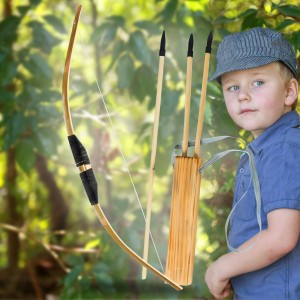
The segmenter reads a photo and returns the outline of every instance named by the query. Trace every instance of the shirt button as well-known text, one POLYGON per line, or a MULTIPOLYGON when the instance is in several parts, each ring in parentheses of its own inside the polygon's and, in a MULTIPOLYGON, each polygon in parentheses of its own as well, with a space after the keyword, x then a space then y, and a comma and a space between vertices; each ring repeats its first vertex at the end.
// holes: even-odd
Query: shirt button
POLYGON ((243 174, 244 172, 244 168, 240 168, 240 174, 243 174))

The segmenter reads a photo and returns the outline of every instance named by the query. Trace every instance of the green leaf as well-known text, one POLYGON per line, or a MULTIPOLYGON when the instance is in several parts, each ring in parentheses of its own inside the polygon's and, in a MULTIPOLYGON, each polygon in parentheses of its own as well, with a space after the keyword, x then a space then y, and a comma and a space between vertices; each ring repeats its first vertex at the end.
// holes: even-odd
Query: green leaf
POLYGON ((32 53, 34 54, 30 54, 29 60, 25 61, 24 63, 25 67, 29 70, 34 77, 36 82, 42 81, 46 81, 51 80, 52 76, 53 76, 53 72, 46 59, 39 54, 37 53, 32 53))
POLYGON ((35 163, 36 157, 34 151, 33 146, 30 140, 26 139, 24 139, 17 145, 16 150, 16 158, 17 162, 22 169, 27 173, 31 170, 35 163))
POLYGON ((92 249, 96 247, 97 246, 99 246, 100 242, 99 238, 91 240, 85 245, 85 247, 83 248, 88 249, 92 249))
POLYGON ((164 115, 168 115, 174 113, 177 107, 181 92, 180 91, 167 89, 167 91, 163 93, 163 95, 161 105, 161 114, 164 115))
POLYGON ((126 54, 120 58, 120 59, 116 69, 118 78, 118 85, 120 89, 124 89, 129 87, 132 81, 134 74, 134 62, 130 55, 126 54))
POLYGON ((0 103, 3 104, 8 104, 10 103, 11 105, 14 100, 15 102, 15 95, 11 92, 9 92, 3 89, 1 89, 0 96, 0 103))
POLYGON ((55 132, 50 128, 34 128, 33 135, 34 146, 35 146, 40 153, 46 156, 50 156, 56 153, 56 144, 54 138, 54 136, 55 132))
MULTIPOLYGON (((211 31, 213 26, 211 22, 205 17, 201 14, 196 13, 195 20, 195 27, 196 31, 195 32, 195 36, 199 34, 199 36, 208 36, 209 32, 211 31)), ((206 46, 206 41, 207 40, 201 39, 200 43, 206 46)))
POLYGON ((107 21, 114 25, 114 26, 119 27, 124 27, 125 25, 125 18, 123 16, 117 15, 112 15, 107 18, 107 21))
POLYGON ((96 28, 94 32, 91 37, 91 40, 92 42, 100 44, 103 49, 106 49, 108 46, 114 39, 116 35, 117 27, 115 24, 107 23, 105 23, 100 26, 101 27, 96 28))
POLYGON ((24 84, 24 89, 22 93, 17 97, 17 101, 16 103, 20 106, 21 110, 27 110, 31 109, 31 107, 32 103, 36 102, 39 100, 37 90, 35 86, 26 81, 26 84, 24 84))
MULTIPOLYGON (((36 117, 29 117, 31 118, 26 118, 26 126, 27 130, 31 132, 31 133, 36 130, 38 129, 38 118, 36 117)), ((33 135, 30 136, 32 144, 34 145, 33 139, 33 135)), ((36 151, 36 148, 35 149, 36 151)))
POLYGON ((1 48, 0 51, 0 63, 2 64, 8 56, 9 51, 3 51, 1 48))
POLYGON ((100 26, 96 27, 91 37, 91 42, 98 43, 104 48, 106 49, 107 47, 113 40, 115 38, 118 27, 120 27, 124 28, 125 26, 125 21, 124 17, 116 15, 117 16, 112 16, 108 17, 104 23, 100 26))
POLYGON ((300 17, 300 7, 293 5, 286 5, 282 6, 278 6, 277 9, 283 14, 287 16, 294 17, 299 19, 300 17))
POLYGON ((238 18, 243 19, 247 17, 252 17, 252 16, 257 14, 258 10, 256 9, 251 8, 247 10, 246 11, 241 13, 238 17, 238 18))
POLYGON ((300 47, 300 32, 298 31, 296 32, 290 36, 287 37, 288 41, 296 48, 294 49, 299 49, 300 47))
POLYGON ((64 279, 64 283, 66 288, 71 288, 77 280, 78 276, 79 276, 83 269, 83 266, 81 265, 76 265, 72 270, 64 279))
POLYGON ((103 286, 103 285, 107 287, 112 286, 113 286, 113 280, 110 276, 105 273, 101 272, 102 273, 95 273, 94 275, 96 279, 97 282, 103 286))
POLYGON ((146 65, 150 65, 151 63, 151 53, 146 43, 144 36, 141 31, 136 31, 131 34, 131 35, 129 43, 130 48, 136 57, 138 59, 146 65))
POLYGON ((155 16, 155 19, 161 19, 162 24, 171 23, 172 19, 174 16, 176 12, 178 5, 178 0, 169 0, 162 11, 155 16))
POLYGON ((21 135, 24 131, 26 127, 25 124, 26 124, 25 119, 22 113, 20 112, 16 112, 11 115, 6 117, 3 123, 4 123, 6 130, 4 135, 3 148, 5 150, 6 150, 13 145, 14 145, 16 141, 21 135))
POLYGON ((41 49, 44 53, 49 54, 54 46, 58 44, 60 40, 52 35, 49 31, 45 30, 43 24, 37 21, 33 21, 29 23, 29 27, 33 28, 32 29, 33 37, 30 46, 39 49, 41 49))
POLYGON ((39 95, 40 102, 44 102, 49 103, 59 101, 61 101, 61 93, 57 91, 53 90, 43 90, 39 95))
POLYGON ((221 87, 221 85, 214 82, 209 82, 207 88, 207 93, 208 95, 218 99, 223 99, 223 95, 221 87))
POLYGON ((52 120, 54 121, 55 120, 61 115, 56 106, 48 105, 36 103, 35 107, 38 115, 38 118, 44 122, 46 121, 49 122, 52 120))
MULTIPOLYGON (((103 289, 105 290, 113 292, 112 287, 113 289, 113 279, 110 274, 111 272, 111 268, 107 265, 101 262, 99 262, 93 267, 92 272, 98 284, 100 284, 103 289)), ((114 259, 114 264, 116 264, 117 260, 118 259, 114 259)))
POLYGON ((109 271, 109 267, 105 264, 101 262, 99 262, 95 264, 92 270, 94 274, 95 273, 99 273, 103 272, 108 273, 109 271))
POLYGON ((30 4, 34 6, 36 6, 41 3, 42 0, 30 0, 30 4))
MULTIPOLYGON (((86 276, 84 276, 84 278, 83 276, 79 282, 81 289, 85 291, 90 291, 92 294, 92 296, 94 292, 95 293, 91 287, 92 281, 91 283, 91 279, 86 276)), ((91 298, 93 299, 97 299, 95 298, 101 299, 97 297, 89 297, 91 300, 91 298)), ((86 299, 88 299, 87 297, 86 299)))
POLYGON ((295 22, 295 21, 291 19, 285 19, 284 21, 279 24, 276 28, 277 31, 281 31, 282 30, 288 26, 296 23, 295 22))
POLYGON ((47 15, 45 16, 44 17, 45 21, 57 31, 64 34, 66 33, 66 30, 62 21, 54 15, 47 15))
POLYGON ((19 17, 14 16, 10 16, 1 21, 0 24, 0 28, 1 44, 6 46, 6 48, 10 47, 12 44, 17 38, 17 33, 18 27, 21 21, 21 18, 19 17))
POLYGON ((31 9, 30 5, 19 5, 21 6, 17 6, 17 9, 22 16, 23 16, 31 9))
POLYGON ((109 65, 106 70, 104 75, 110 70, 112 69, 114 65, 118 60, 118 59, 125 47, 124 44, 125 46, 124 42, 119 40, 114 44, 112 56, 111 61, 109 65))
POLYGON ((115 27, 110 26, 106 26, 102 34, 101 45, 105 48, 112 42, 115 37, 117 28, 115 27))
POLYGON ((245 18, 244 19, 242 25, 242 30, 245 30, 254 27, 262 27, 262 26, 264 23, 264 19, 262 18, 258 18, 257 16, 257 12, 256 10, 251 14, 250 14, 245 18))
POLYGON ((74 255, 69 255, 67 258, 67 263, 72 266, 74 267, 80 265, 83 269, 84 263, 84 259, 82 255, 78 255, 72 254, 74 255))
POLYGON ((224 17, 226 16, 220 16, 222 17, 218 17, 214 22, 214 24, 225 24, 232 23, 232 19, 230 18, 224 17))
POLYGON ((150 35, 157 35, 162 34, 162 32, 157 24, 153 23, 152 21, 144 20, 142 21, 138 21, 134 23, 135 26, 141 29, 143 29, 147 31, 150 35))
POLYGON ((6 86, 11 83, 14 77, 16 76, 17 72, 18 65, 17 63, 13 61, 11 57, 7 56, 5 60, 1 63, 0 74, 0 85, 5 87, 6 86))
POLYGON ((138 101, 143 102, 146 96, 150 96, 151 98, 155 97, 156 78, 148 66, 143 65, 137 69, 136 70, 134 76, 134 78, 130 87, 130 92, 136 97, 138 101))
MULTIPOLYGON (((223 28, 220 29, 219 30, 218 28, 217 33, 221 38, 222 39, 226 36, 230 34, 231 34, 231 32, 223 28)), ((213 46, 215 43, 215 41, 213 41, 213 46)))
POLYGON ((120 198, 118 197, 114 203, 111 203, 113 211, 116 212, 117 216, 118 214, 122 214, 125 210, 126 212, 130 206, 130 205, 127 198, 120 198))
MULTIPOLYGON (((161 161, 158 166, 157 164, 156 170, 156 174, 158 177, 162 177, 166 175, 166 171, 167 171, 171 164, 170 153, 168 153, 162 152, 161 157, 161 161)), ((159 156, 161 154, 159 154, 161 150, 159 150, 158 153, 159 156)))

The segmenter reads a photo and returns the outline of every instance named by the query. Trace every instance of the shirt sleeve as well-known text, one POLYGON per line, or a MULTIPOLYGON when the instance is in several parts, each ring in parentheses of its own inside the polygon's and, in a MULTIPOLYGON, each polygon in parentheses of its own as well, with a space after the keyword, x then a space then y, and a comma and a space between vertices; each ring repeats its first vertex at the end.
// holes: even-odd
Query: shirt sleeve
POLYGON ((266 213, 276 209, 285 208, 300 210, 300 145, 291 143, 282 143, 280 144, 272 145, 264 154, 261 160, 262 166, 261 171, 260 182, 262 202, 263 208, 266 213))

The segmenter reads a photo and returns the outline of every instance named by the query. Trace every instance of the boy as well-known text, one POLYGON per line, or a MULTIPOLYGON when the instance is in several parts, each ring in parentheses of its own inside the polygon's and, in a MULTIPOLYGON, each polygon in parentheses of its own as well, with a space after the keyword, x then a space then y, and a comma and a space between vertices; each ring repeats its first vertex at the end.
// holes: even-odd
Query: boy
POLYGON ((241 251, 227 253, 210 265, 206 272, 206 282, 212 294, 217 298, 226 298, 229 294, 232 285, 235 299, 275 300, 292 299, 300 299, 300 243, 299 239, 300 227, 300 129, 299 116, 295 110, 298 94, 298 83, 296 79, 298 74, 297 61, 292 47, 279 33, 265 28, 254 28, 247 31, 226 36, 220 44, 217 54, 217 69, 210 80, 217 79, 221 84, 227 109, 230 116, 237 125, 251 132, 254 138, 249 147, 253 152, 261 190, 261 213, 262 231, 259 232, 256 217, 256 205, 253 184, 249 188, 250 177, 249 162, 246 155, 241 156, 237 170, 233 206, 243 197, 234 210, 230 222, 229 244, 241 251))

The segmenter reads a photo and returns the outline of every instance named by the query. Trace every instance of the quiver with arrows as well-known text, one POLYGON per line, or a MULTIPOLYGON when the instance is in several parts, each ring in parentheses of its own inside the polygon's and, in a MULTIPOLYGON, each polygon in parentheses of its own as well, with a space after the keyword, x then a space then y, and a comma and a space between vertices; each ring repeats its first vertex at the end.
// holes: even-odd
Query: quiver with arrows
POLYGON ((196 138, 194 144, 194 152, 192 156, 187 155, 189 144, 188 140, 189 132, 190 103, 191 93, 193 45, 193 35, 190 36, 187 55, 187 70, 186 87, 185 104, 184 127, 182 146, 182 154, 175 157, 173 181, 169 236, 167 260, 166 267, 166 275, 181 285, 189 285, 192 283, 195 252, 199 200, 201 176, 198 171, 202 165, 202 160, 199 155, 200 153, 200 140, 202 132, 207 83, 208 79, 209 62, 212 40, 212 32, 209 33, 205 54, 204 69, 203 74, 201 100, 200 100, 198 120, 196 138))
POLYGON ((166 275, 171 278, 176 282, 182 285, 190 285, 192 282, 195 251, 196 236, 198 215, 198 208, 200 188, 200 183, 201 177, 198 171, 202 164, 201 158, 197 157, 188 157, 178 156, 175 160, 173 181, 172 198, 172 203, 170 217, 170 222, 168 250, 166 269, 166 275))

